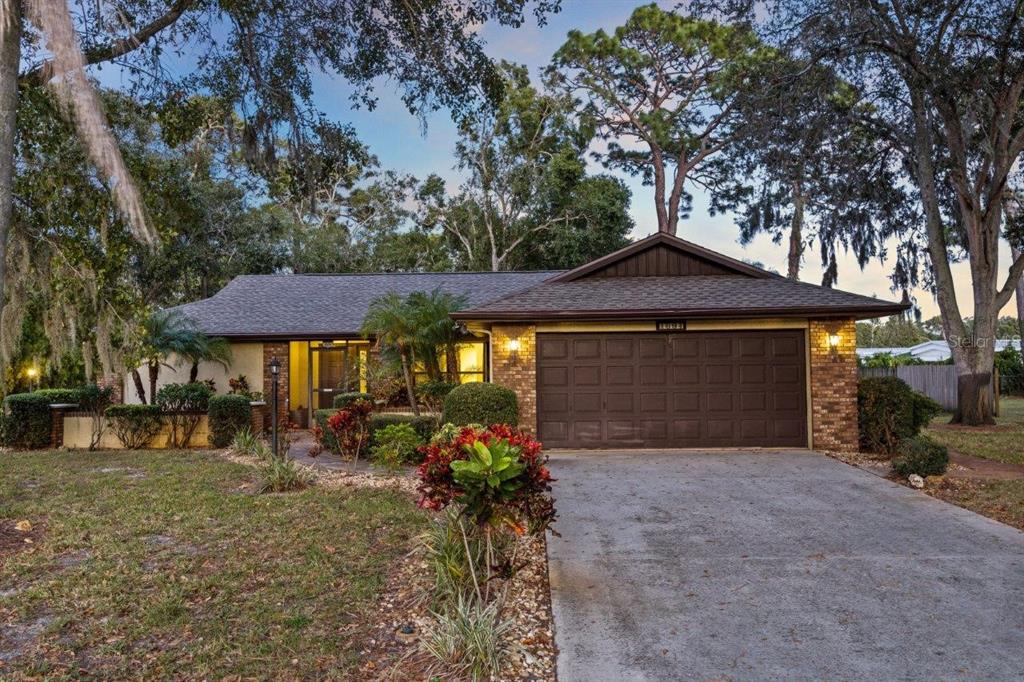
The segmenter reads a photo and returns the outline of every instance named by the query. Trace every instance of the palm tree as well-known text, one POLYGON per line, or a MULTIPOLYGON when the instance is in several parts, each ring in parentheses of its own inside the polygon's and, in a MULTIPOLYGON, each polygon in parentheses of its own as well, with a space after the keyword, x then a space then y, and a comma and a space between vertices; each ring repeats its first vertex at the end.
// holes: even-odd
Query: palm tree
POLYGON ((417 339, 415 345, 420 358, 424 364, 429 378, 435 380, 440 378, 439 359, 439 352, 442 348, 445 355, 447 380, 453 383, 458 380, 458 358, 455 345, 463 338, 458 326, 451 318, 451 314, 465 307, 469 298, 463 294, 452 294, 435 289, 430 292, 412 292, 408 298, 408 303, 412 308, 417 324, 417 339))
MULTIPOLYGON (((196 381, 199 361, 211 360, 218 362, 226 367, 230 360, 230 348, 226 339, 208 337, 196 328, 193 322, 179 311, 166 310, 153 313, 143 321, 143 357, 148 368, 149 390, 149 402, 155 402, 157 380, 161 366, 170 367, 166 361, 169 356, 174 355, 192 362, 190 382, 196 381)), ((147 401, 142 379, 137 368, 132 373, 133 382, 140 400, 144 405, 147 401)))
POLYGON ((412 370, 415 348, 418 338, 418 322, 416 312, 409 302, 397 294, 392 292, 378 298, 371 303, 363 323, 362 332, 366 338, 375 337, 378 347, 382 345, 391 346, 398 352, 409 401, 414 414, 420 415, 413 387, 412 370))

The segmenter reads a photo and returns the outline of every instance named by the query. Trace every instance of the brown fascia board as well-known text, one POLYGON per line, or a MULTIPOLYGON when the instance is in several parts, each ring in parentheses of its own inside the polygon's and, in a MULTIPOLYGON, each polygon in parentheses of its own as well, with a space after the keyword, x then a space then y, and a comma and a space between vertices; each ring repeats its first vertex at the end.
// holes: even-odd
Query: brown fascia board
POLYGON ((658 232, 612 253, 546 280, 548 282, 566 282, 573 281, 619 260, 660 244, 664 244, 750 276, 761 278, 781 278, 781 276, 705 248, 694 243, 666 233, 658 232))
POLYGON ((629 310, 617 311, 597 310, 531 311, 461 311, 452 314, 452 318, 458 320, 486 321, 575 320, 585 319, 597 321, 676 318, 708 319, 763 318, 777 317, 842 318, 854 317, 861 319, 881 317, 904 312, 911 306, 905 304, 892 304, 878 307, 850 306, 833 306, 826 308, 792 307, 764 308, 693 309, 629 310))
POLYGON ((263 341, 298 341, 347 340, 351 341, 360 340, 370 340, 359 334, 345 333, 282 333, 276 334, 258 333, 212 333, 208 336, 224 338, 229 340, 258 342, 263 341))

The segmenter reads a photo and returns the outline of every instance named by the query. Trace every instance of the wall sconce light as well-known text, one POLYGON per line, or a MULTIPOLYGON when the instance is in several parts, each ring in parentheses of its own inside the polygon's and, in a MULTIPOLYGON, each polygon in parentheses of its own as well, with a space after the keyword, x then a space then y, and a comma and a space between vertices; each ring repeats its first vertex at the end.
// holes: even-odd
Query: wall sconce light
POLYGON ((841 337, 837 330, 829 330, 827 337, 827 345, 833 362, 839 361, 839 346, 841 339, 841 337))
POLYGON ((513 364, 518 363, 519 355, 520 343, 518 339, 510 339, 507 343, 507 348, 510 353, 510 359, 513 364))
POLYGON ((26 376, 31 380, 33 380, 37 377, 39 372, 37 368, 33 366, 26 368, 25 372, 26 376))

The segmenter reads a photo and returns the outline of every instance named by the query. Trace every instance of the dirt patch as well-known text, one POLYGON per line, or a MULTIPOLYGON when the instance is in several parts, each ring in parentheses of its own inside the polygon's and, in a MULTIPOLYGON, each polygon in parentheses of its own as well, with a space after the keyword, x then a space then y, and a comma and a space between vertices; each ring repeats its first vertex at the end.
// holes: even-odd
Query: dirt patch
POLYGON ((31 522, 29 530, 18 530, 19 519, 0 519, 0 567, 4 564, 7 558, 19 552, 33 549, 41 539, 44 530, 40 522, 31 522))
POLYGON ((974 479, 1010 480, 1024 479, 1024 465, 996 461, 972 456, 950 450, 950 463, 956 466, 951 467, 948 475, 955 478, 974 479))
POLYGON ((42 615, 28 622, 10 623, 0 626, 0 663, 4 663, 25 654, 33 644, 54 620, 51 615, 42 615))

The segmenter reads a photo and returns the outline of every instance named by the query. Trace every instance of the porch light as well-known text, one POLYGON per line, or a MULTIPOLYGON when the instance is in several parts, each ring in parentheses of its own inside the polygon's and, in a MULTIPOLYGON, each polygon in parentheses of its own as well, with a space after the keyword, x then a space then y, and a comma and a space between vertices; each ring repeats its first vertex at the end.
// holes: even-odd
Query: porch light
POLYGON ((518 351, 519 353, 520 343, 518 339, 510 339, 507 343, 507 348, 510 355, 510 362, 514 365, 518 364, 519 358, 518 351))
POLYGON ((830 333, 828 337, 828 344, 831 350, 837 350, 840 343, 840 335, 837 333, 830 333))
POLYGON ((39 370, 33 366, 29 366, 25 371, 26 376, 30 379, 34 379, 39 375, 39 370))
POLYGON ((281 364, 275 355, 269 363, 269 368, 271 373, 272 385, 272 412, 271 416, 272 428, 272 452, 275 459, 277 458, 279 445, 278 428, 279 390, 279 375, 281 364))
POLYGON ((272 375, 276 376, 279 375, 281 364, 276 356, 271 359, 269 366, 272 375))

